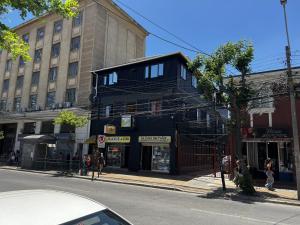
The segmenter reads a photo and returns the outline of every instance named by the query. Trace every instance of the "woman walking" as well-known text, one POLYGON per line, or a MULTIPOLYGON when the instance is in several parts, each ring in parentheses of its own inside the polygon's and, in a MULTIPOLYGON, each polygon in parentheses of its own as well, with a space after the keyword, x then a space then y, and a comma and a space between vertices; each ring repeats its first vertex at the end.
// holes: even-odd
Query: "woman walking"
POLYGON ((273 190, 274 177, 274 173, 272 169, 272 160, 269 158, 267 158, 265 163, 266 171, 267 180, 266 181, 265 187, 269 189, 269 190, 273 190))

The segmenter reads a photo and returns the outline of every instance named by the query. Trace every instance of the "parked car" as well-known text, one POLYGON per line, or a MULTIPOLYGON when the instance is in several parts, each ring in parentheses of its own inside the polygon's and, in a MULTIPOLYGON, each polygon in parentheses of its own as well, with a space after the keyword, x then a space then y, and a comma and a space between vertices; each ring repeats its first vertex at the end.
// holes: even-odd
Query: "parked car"
POLYGON ((24 190, 18 191, 4 192, 0 193, 0 223, 7 225, 87 225, 133 225, 114 212, 103 205, 95 201, 75 194, 58 191, 48 190, 24 190))

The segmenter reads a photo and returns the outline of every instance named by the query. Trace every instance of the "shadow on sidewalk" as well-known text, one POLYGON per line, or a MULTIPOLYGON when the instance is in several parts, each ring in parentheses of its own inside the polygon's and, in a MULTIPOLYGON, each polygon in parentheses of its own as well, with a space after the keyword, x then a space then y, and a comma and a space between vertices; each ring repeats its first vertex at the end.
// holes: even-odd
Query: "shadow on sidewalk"
POLYGON ((263 191, 256 192, 256 193, 252 195, 248 195, 244 193, 240 190, 235 188, 227 188, 225 192, 224 192, 222 188, 220 187, 206 194, 200 195, 198 195, 199 198, 214 199, 221 199, 235 201, 247 204, 253 204, 257 202, 268 202, 271 200, 269 199, 276 200, 285 200, 289 201, 293 199, 285 198, 281 197, 275 193, 274 194, 269 192, 263 191))

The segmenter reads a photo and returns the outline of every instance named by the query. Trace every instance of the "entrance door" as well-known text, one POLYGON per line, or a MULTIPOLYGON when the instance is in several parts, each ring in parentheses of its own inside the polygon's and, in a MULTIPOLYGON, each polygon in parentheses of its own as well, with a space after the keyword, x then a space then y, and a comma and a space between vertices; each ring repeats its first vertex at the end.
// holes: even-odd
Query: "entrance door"
POLYGON ((122 163, 122 167, 124 168, 128 168, 128 164, 129 158, 130 147, 129 146, 125 146, 125 147, 122 158, 123 162, 122 163))
POLYGON ((258 152, 258 162, 259 170, 265 170, 265 161, 267 158, 267 154, 266 143, 259 143, 257 144, 258 152))
POLYGON ((151 170, 152 158, 152 146, 143 146, 142 151, 142 170, 151 170))
POLYGON ((277 177, 279 173, 278 152, 278 148, 277 143, 273 142, 270 142, 268 145, 268 158, 272 159, 273 163, 272 165, 273 167, 273 171, 275 172, 275 176, 277 177))

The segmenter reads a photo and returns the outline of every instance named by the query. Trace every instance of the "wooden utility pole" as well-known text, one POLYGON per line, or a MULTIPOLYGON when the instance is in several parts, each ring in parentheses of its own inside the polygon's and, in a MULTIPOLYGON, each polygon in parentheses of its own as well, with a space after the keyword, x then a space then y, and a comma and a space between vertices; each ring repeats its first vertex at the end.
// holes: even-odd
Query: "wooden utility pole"
POLYGON ((298 200, 300 200, 300 162, 299 141, 299 137, 298 126, 296 109, 295 88, 294 84, 293 79, 291 64, 291 52, 289 35, 288 30, 288 25, 287 21, 286 8, 287 0, 280 0, 281 3, 283 7, 284 12, 285 26, 286 34, 287 38, 288 46, 285 47, 286 52, 287 68, 288 83, 289 89, 291 113, 292 120, 293 140, 293 145, 295 161, 295 165, 296 169, 295 170, 296 174, 297 188, 298 200))

